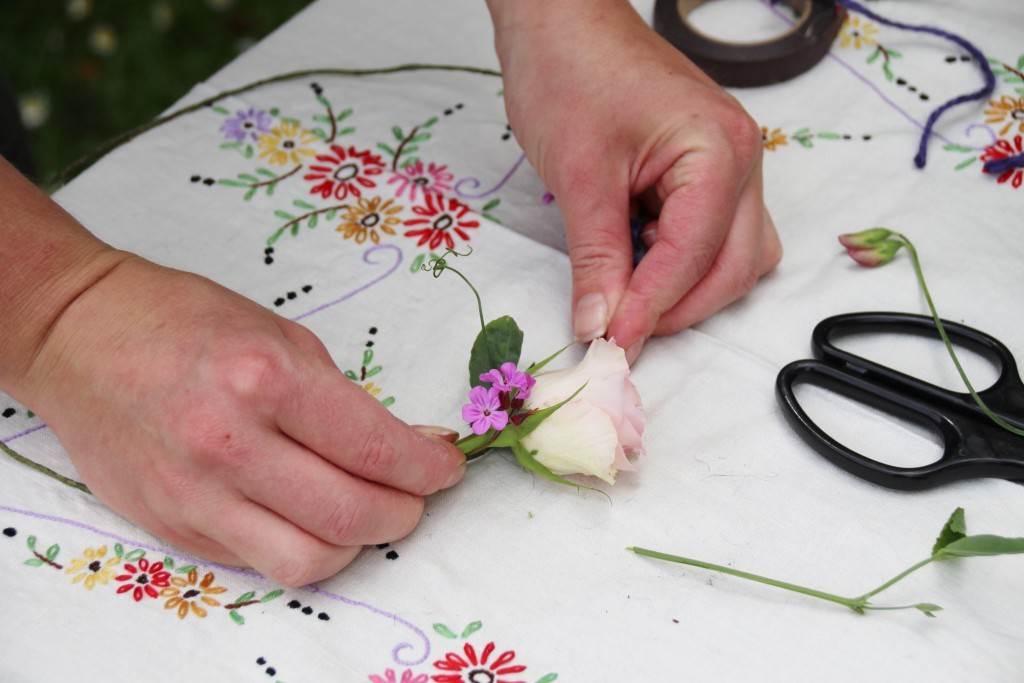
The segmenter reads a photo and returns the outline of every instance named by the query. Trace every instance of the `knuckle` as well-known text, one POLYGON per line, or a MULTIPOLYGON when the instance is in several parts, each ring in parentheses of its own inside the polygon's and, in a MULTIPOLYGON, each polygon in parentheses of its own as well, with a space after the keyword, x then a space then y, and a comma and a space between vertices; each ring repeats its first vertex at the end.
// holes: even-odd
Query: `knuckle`
POLYGON ((722 123, 727 138, 732 141, 733 150, 742 165, 748 165, 761 156, 763 144, 761 128, 743 109, 737 106, 724 116, 722 123))
POLYGON ((288 587, 297 588, 304 586, 324 578, 322 564, 312 553, 308 552, 280 558, 269 572, 272 579, 288 587))
POLYGON ((265 396, 277 383, 277 378, 286 375, 284 354, 265 348, 249 348, 242 349, 219 361, 215 367, 215 381, 235 397, 244 400, 265 396))
POLYGON ((394 472, 400 458, 394 443, 382 429, 370 429, 364 437, 363 443, 356 453, 354 464, 357 473, 377 480, 389 478, 394 472))
POLYGON ((354 543, 360 531, 363 505, 356 499, 346 499, 335 505, 330 511, 326 520, 326 531, 332 543, 342 545, 354 543))
POLYGON ((591 280, 598 276, 613 271, 618 268, 619 258, 605 245, 595 241, 586 240, 572 244, 569 248, 569 254, 573 269, 575 280, 591 280))

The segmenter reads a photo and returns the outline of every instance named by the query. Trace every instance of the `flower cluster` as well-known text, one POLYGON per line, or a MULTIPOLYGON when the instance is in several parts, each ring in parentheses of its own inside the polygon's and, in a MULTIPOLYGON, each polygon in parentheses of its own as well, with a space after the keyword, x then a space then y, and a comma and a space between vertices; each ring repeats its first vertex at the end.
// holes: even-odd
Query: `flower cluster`
POLYGON ((529 396, 536 381, 534 377, 526 372, 519 371, 515 363, 505 362, 498 368, 479 375, 480 381, 491 385, 490 387, 478 386, 471 389, 469 393, 469 403, 462 407, 462 417, 471 427, 474 434, 483 435, 492 429, 497 432, 502 431, 510 422, 510 412, 521 410, 524 402, 529 396))

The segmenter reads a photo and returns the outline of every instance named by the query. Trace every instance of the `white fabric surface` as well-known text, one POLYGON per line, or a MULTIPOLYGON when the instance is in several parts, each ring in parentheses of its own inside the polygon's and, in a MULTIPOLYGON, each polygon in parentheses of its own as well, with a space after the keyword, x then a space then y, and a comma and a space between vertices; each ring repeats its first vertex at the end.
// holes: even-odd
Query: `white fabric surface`
MULTIPOLYGON (((904 54, 899 66, 932 97, 922 102, 884 81, 863 50, 835 46, 832 57, 793 82, 734 93, 763 125, 790 133, 802 127, 871 136, 872 140, 819 140, 808 150, 792 141, 765 155, 767 200, 787 250, 781 267, 744 300, 692 331, 650 343, 634 374, 649 414, 646 456, 609 491, 612 502, 533 479, 500 455, 474 466, 462 485, 431 500, 422 526, 395 546, 397 561, 374 548, 321 588, 334 596, 299 589, 242 611, 247 623, 234 625, 222 609, 180 622, 157 600, 137 604, 108 585, 86 592, 63 571, 25 565, 27 535, 61 545, 60 562, 121 536, 155 548, 166 545, 110 513, 97 501, 0 457, 0 528, 16 528, 15 538, 0 536, 0 679, 13 681, 76 679, 363 681, 386 672, 439 675, 433 663, 463 645, 430 629, 442 622, 457 632, 476 619, 484 628, 467 638, 478 650, 491 641, 529 668, 506 679, 533 683, 551 671, 561 681, 748 680, 1010 681, 1024 677, 1021 558, 976 559, 928 568, 881 596, 880 603, 937 602, 945 608, 935 620, 911 611, 856 616, 845 609, 725 576, 637 558, 622 548, 636 544, 717 562, 842 594, 862 593, 927 555, 941 523, 960 504, 972 531, 1024 535, 1024 489, 1005 481, 970 481, 916 494, 886 490, 849 476, 810 451, 786 425, 773 397, 775 375, 785 362, 807 356, 811 328, 828 314, 876 309, 926 313, 906 258, 874 272, 857 268, 841 254, 835 235, 876 225, 895 227, 916 239, 942 316, 984 329, 1022 354, 1020 208, 1024 195, 970 168, 952 170, 961 158, 934 140, 926 171, 911 168, 919 129, 875 93, 874 86, 920 122, 935 103, 977 86, 972 65, 945 62, 949 44, 882 28, 878 38, 904 54), (286 606, 291 599, 330 614, 328 622, 286 606)), ((237 189, 189 182, 189 176, 232 177, 257 165, 219 147, 221 116, 204 110, 143 136, 105 158, 57 195, 60 202, 100 237, 162 263, 207 275, 289 317, 330 302, 388 272, 398 253, 390 246, 368 255, 327 224, 278 241, 271 266, 263 264, 264 239, 279 223, 272 213, 308 196, 308 182, 282 183, 273 197, 243 202, 237 189), (314 289, 276 309, 273 299, 306 283, 314 289)), ((407 421, 458 425, 467 353, 476 329, 472 298, 456 278, 409 273, 419 247, 401 235, 384 240, 402 252, 396 270, 366 290, 304 319, 344 369, 357 367, 372 325, 379 385, 397 400, 391 410, 407 421)), ((497 66, 482 2, 379 2, 317 3, 187 96, 186 102, 272 73, 315 66, 376 67, 409 61, 497 66)), ((434 114, 442 117, 419 155, 492 188, 520 157, 514 140, 501 141, 506 125, 496 78, 460 73, 421 72, 362 78, 316 77, 336 109, 353 106, 351 144, 367 148, 434 114), (456 102, 465 106, 448 117, 438 113, 456 102)), ((481 288, 487 315, 512 314, 526 331, 525 358, 538 358, 563 344, 569 333, 569 273, 556 206, 542 203, 543 185, 525 163, 497 193, 501 226, 485 221, 471 236, 475 254, 460 264, 481 288)), ((1015 2, 874 2, 879 13, 955 27, 1002 61, 1017 60, 1024 9, 1015 2)), ((920 456, 936 449, 911 431, 889 428, 865 410, 819 394, 814 412, 864 439, 861 445, 920 456)), ((956 388, 956 377, 940 346, 920 341, 860 346, 882 354, 887 362, 956 388)), ((304 80, 262 88, 225 104, 230 109, 277 106, 304 121, 321 111, 304 80)), ((20 453, 76 477, 54 434, 44 428, 8 442, 20 453)), ((958 108, 938 128, 951 142, 977 147, 987 134, 964 128, 984 118, 978 104, 958 108)), ((225 598, 275 588, 261 579, 213 567, 225 598)), ((0 440, 41 423, 18 414, 0 422, 0 440)), ((981 378, 989 371, 976 359, 968 367, 981 378)), ((478 210, 488 198, 467 200, 478 210)))

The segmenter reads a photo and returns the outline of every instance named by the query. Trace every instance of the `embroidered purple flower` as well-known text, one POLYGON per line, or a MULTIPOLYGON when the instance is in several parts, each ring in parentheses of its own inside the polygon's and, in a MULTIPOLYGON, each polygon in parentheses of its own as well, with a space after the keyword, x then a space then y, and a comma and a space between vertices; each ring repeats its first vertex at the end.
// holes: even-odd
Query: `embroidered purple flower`
POLYGON ((517 391, 515 400, 524 400, 529 397, 531 390, 535 383, 535 379, 528 373, 519 371, 514 363, 506 362, 501 365, 499 369, 493 369, 479 376, 480 380, 484 382, 488 382, 501 393, 510 393, 513 389, 517 391))
POLYGON ((501 405, 500 391, 495 387, 487 388, 479 386, 470 390, 468 397, 470 402, 462 407, 462 418, 471 425, 473 433, 479 435, 485 434, 491 428, 500 431, 506 427, 509 421, 509 416, 507 412, 500 409, 501 405))
POLYGON ((224 121, 220 129, 227 139, 242 142, 249 136, 255 142, 261 134, 270 132, 272 122, 272 118, 266 111, 250 108, 246 111, 240 110, 233 116, 224 121))

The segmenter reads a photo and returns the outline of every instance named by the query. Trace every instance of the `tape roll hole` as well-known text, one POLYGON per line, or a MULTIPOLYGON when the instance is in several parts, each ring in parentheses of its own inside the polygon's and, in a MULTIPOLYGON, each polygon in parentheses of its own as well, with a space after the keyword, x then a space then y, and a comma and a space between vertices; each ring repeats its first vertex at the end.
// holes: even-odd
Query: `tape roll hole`
MULTIPOLYGON (((755 0, 679 0, 678 9, 681 18, 694 31, 714 41, 738 44, 756 44, 775 40, 793 31, 794 27, 785 23, 774 13, 755 0)), ((791 21, 798 24, 810 14, 810 0, 790 0, 777 4, 780 11, 791 16, 791 21)))

